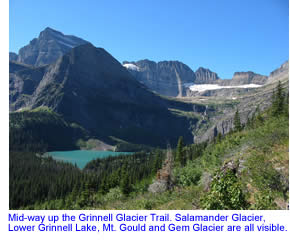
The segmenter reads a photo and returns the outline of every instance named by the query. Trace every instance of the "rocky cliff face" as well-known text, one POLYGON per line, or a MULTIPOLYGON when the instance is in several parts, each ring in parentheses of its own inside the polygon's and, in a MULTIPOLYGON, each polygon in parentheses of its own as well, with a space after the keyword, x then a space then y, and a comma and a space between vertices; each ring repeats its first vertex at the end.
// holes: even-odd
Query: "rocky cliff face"
POLYGON ((217 74, 216 73, 204 68, 200 67, 200 69, 199 67, 195 73, 196 77, 195 82, 195 84, 212 84, 216 82, 219 78, 217 74))
POLYGON ((232 80, 229 81, 229 85, 233 86, 234 85, 254 84, 262 85, 266 83, 267 79, 267 76, 265 76, 258 74, 257 74, 253 72, 249 71, 247 72, 235 72, 233 77, 232 80))
POLYGON ((20 49, 17 59, 18 62, 29 64, 29 65, 40 66, 51 63, 55 61, 60 57, 71 50, 73 48, 80 45, 88 43, 88 42, 84 40, 74 36, 69 35, 65 35, 62 33, 57 31, 50 28, 46 28, 45 30, 40 33, 38 38, 34 38, 29 44, 20 49))
POLYGON ((146 86, 150 89, 162 95, 168 96, 177 97, 185 96, 185 92, 186 93, 184 84, 191 83, 195 82, 195 75, 193 71, 186 65, 180 62, 176 61, 164 61, 156 63, 152 61, 146 60, 142 60, 137 62, 124 62, 123 64, 137 80, 146 86))
POLYGON ((47 68, 43 67, 35 68, 29 65, 19 63, 10 61, 9 64, 9 105, 10 111, 15 111, 13 110, 19 109, 27 105, 30 98, 31 94, 33 94, 36 88, 40 82, 47 68))

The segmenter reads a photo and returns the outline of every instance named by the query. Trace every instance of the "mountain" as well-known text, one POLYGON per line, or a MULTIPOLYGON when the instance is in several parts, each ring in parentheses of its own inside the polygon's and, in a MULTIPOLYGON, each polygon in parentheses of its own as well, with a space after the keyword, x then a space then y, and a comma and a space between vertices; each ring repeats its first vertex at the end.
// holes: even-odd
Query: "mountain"
POLYGON ((271 72, 269 76, 267 84, 268 83, 272 83, 280 79, 284 79, 288 77, 289 69, 289 61, 284 62, 278 69, 277 69, 271 72))
POLYGON ((17 61, 18 55, 17 54, 13 52, 9 52, 9 61, 17 61))
MULTIPOLYGON (((232 79, 220 79, 217 73, 205 68, 200 67, 194 72, 186 65, 178 61, 168 61, 156 62, 148 60, 142 60, 135 62, 124 61, 123 66, 140 82, 156 93, 166 96, 175 97, 189 97, 202 95, 203 96, 212 96, 221 93, 222 97, 232 90, 224 90, 195 92, 190 86, 193 86, 197 84, 215 84, 221 86, 237 86, 251 84, 262 85, 266 83, 268 79, 268 77, 250 71, 246 72, 235 72, 232 79)), ((208 86, 210 90, 212 86, 208 86)))
MULTIPOLYGON (((168 109, 176 107, 187 111, 192 109, 192 104, 180 103, 168 100, 156 95, 135 79, 121 64, 102 48, 97 48, 90 44, 86 44, 74 48, 68 53, 62 56, 52 64, 40 67, 33 67, 10 62, 12 71, 17 67, 24 68, 10 74, 10 110, 15 111, 21 109, 33 109, 44 106, 63 116, 66 122, 74 122, 82 126, 98 139, 116 143, 121 141, 131 143, 164 146, 168 142, 176 144, 179 135, 183 135, 186 142, 193 142, 192 132, 188 130, 197 122, 197 118, 184 116, 168 109)), ((204 111, 203 107, 197 106, 198 111, 204 111)))
MULTIPOLYGON (((289 82, 288 61, 287 61, 279 68, 271 72, 271 74, 267 77, 249 72, 235 75, 239 77, 243 75, 247 77, 238 79, 233 78, 233 81, 241 81, 239 84, 246 83, 251 75, 250 81, 254 82, 259 80, 262 84, 265 80, 266 83, 256 88, 237 88, 210 90, 205 91, 199 94, 206 97, 206 101, 203 101, 203 103, 213 102, 217 105, 216 112, 220 112, 223 114, 216 114, 211 117, 209 127, 203 127, 203 130, 195 138, 195 142, 203 142, 209 139, 213 139, 220 132, 223 136, 232 130, 235 122, 233 121, 236 109, 240 110, 239 111, 242 124, 246 124, 249 120, 251 118, 260 111, 262 111, 270 107, 272 100, 272 93, 276 90, 277 84, 280 81, 282 87, 287 95, 289 94, 289 82)), ((231 81, 229 80, 221 80, 224 81, 231 81)), ((200 96, 196 95, 199 99, 200 96)))
POLYGON ((208 76, 207 78, 205 77, 201 78, 201 80, 196 79, 195 84, 205 84, 207 85, 195 86, 196 85, 187 86, 186 93, 187 97, 204 96, 211 96, 227 98, 235 98, 241 95, 246 94, 254 88, 260 87, 268 83, 268 77, 263 75, 258 74, 251 71, 243 72, 235 72, 232 79, 222 79, 218 78, 217 74, 210 71, 210 70, 206 69, 206 71, 200 67, 195 74, 199 76, 198 72, 203 72, 203 76, 208 76))
MULTIPOLYGON (((220 80, 218 75, 208 69, 200 68, 194 73, 188 66, 176 61, 165 61, 157 63, 147 60, 136 62, 126 62, 122 65, 105 50, 86 43, 60 51, 58 56, 53 56, 53 51, 58 51, 60 45, 59 32, 51 33, 52 29, 46 29, 36 42, 47 34, 54 38, 43 42, 43 49, 51 43, 55 43, 50 49, 51 62, 45 65, 26 62, 15 61, 15 55, 10 54, 12 59, 9 63, 9 144, 10 148, 9 161, 9 209, 186 209, 287 209, 289 200, 289 103, 288 61, 271 73, 269 77, 249 72, 236 72, 231 80, 220 80), (138 153, 93 160, 82 170, 71 164, 56 161, 39 153, 49 151, 94 148, 97 144, 106 150, 129 151, 138 153), (196 87, 209 87, 211 90, 200 91, 198 96, 185 95, 192 85, 196 87), (167 147, 167 151, 151 147, 167 147), (216 189, 226 189, 217 195, 216 189), (255 84, 260 86, 248 87, 255 84)), ((48 60, 48 52, 42 53, 38 48, 37 59, 48 60)))
POLYGON ((208 84, 215 83, 215 81, 219 79, 218 75, 214 72, 210 71, 211 70, 201 67, 199 67, 195 73, 196 77, 195 82, 195 84, 208 84))
MULTIPOLYGON (((283 80, 286 87, 288 72, 288 61, 278 69, 272 72, 269 77, 250 72, 236 72, 231 80, 220 79, 216 73, 204 68, 199 68, 195 73, 186 65, 177 61, 163 61, 158 63, 147 60, 143 60, 136 62, 124 62, 123 66, 107 52, 101 48, 97 48, 88 42, 73 48, 68 48, 66 53, 60 51, 60 56, 52 63, 40 66, 10 61, 9 88, 10 111, 32 110, 44 106, 59 114, 67 123, 75 123, 85 128, 89 133, 89 137, 100 140, 111 145, 122 144, 140 144, 152 146, 164 146, 168 143, 176 144, 178 137, 182 135, 186 143, 204 141, 211 139, 219 133, 225 134, 232 129, 234 113, 237 107, 240 109, 242 122, 246 122, 248 116, 254 112, 259 103, 262 110, 270 103, 274 84, 267 84, 270 78, 274 81, 283 80), (188 87, 193 83, 217 86, 217 89, 193 91, 188 87), (258 84, 260 88, 249 88, 248 84, 258 84), (161 97, 160 95, 179 97, 178 99, 161 97), (235 87, 242 84, 241 88, 235 87)), ((70 37, 48 28, 43 31, 35 41, 39 43, 43 40, 43 48, 52 42, 59 46, 60 36, 70 37), (46 42, 50 37, 54 37, 46 42)))
POLYGON ((230 80, 230 85, 238 85, 251 84, 255 84, 262 85, 266 83, 267 81, 267 76, 262 76, 264 75, 257 74, 251 71, 247 71, 249 72, 235 72, 231 81, 230 80))
POLYGON ((23 63, 36 66, 40 66, 44 65, 49 64, 55 61, 61 56, 68 52, 73 48, 80 45, 88 43, 88 42, 80 38, 70 35, 65 35, 62 33, 48 27, 40 33, 38 38, 31 40, 29 44, 25 46, 20 49, 18 54, 17 61, 23 63))
POLYGON ((123 66, 127 68, 130 73, 140 82, 147 86, 150 89, 162 95, 174 97, 178 97, 185 96, 185 84, 192 83, 195 81, 195 75, 193 71, 186 65, 178 61, 166 61, 156 62, 148 60, 142 60, 135 62, 123 62, 123 66))

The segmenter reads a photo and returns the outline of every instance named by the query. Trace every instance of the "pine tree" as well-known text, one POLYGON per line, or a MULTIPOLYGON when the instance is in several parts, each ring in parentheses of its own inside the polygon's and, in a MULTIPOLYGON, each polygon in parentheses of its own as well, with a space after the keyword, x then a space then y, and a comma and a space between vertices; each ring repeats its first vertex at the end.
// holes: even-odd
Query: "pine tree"
POLYGON ((275 93, 273 93, 272 100, 272 115, 274 116, 278 116, 282 114, 284 109, 284 94, 281 82, 279 80, 275 93))
POLYGON ((154 156, 155 154, 154 163, 154 173, 156 173, 160 168, 161 170, 162 164, 161 151, 158 149, 156 150, 154 156))
POLYGON ((237 108, 234 118, 234 131, 235 131, 237 132, 242 130, 241 121, 240 122, 240 117, 238 109, 237 108))
POLYGON ((89 201, 89 187, 87 181, 84 186, 84 188, 81 194, 80 205, 85 206, 89 201))
POLYGON ((180 136, 178 141, 176 153, 176 163, 182 166, 185 166, 186 162, 185 152, 184 149, 184 145, 183 138, 184 137, 180 136))
POLYGON ((121 185, 121 189, 122 193, 126 196, 128 196, 132 190, 130 182, 130 179, 128 173, 124 173, 122 178, 121 185))
POLYGON ((289 114, 289 92, 287 92, 285 100, 284 109, 284 113, 288 118, 289 114))
POLYGON ((100 193, 104 195, 105 194, 109 192, 109 190, 107 182, 107 178, 105 176, 102 180, 100 187, 100 193))
POLYGON ((66 205, 67 205, 66 208, 68 209, 76 202, 78 194, 79 194, 78 190, 78 187, 75 183, 72 191, 68 197, 66 205))

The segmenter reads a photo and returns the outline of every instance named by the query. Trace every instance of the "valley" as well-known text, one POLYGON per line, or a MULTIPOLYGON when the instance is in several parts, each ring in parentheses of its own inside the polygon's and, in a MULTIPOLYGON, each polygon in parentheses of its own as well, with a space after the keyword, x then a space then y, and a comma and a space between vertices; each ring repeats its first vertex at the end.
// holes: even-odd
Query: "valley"
POLYGON ((288 176, 289 158, 287 154, 289 121, 289 66, 287 61, 267 76, 251 72, 235 72, 232 79, 222 79, 215 73, 201 66, 194 72, 190 67, 179 61, 167 61, 155 62, 147 59, 134 62, 124 61, 122 65, 109 52, 75 36, 67 35, 47 27, 17 54, 10 53, 9 70, 9 87, 10 209, 285 209, 288 201, 288 176), (214 189, 219 186, 220 181, 226 181, 233 194, 240 193, 238 202, 230 202, 226 199, 216 199, 214 189), (261 176, 256 169, 261 169, 261 176))

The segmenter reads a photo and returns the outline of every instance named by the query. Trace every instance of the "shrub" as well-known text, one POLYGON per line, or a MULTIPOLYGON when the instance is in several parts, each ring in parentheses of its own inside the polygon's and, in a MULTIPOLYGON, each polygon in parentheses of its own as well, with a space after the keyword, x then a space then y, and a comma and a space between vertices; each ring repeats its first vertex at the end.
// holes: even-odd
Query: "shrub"
POLYGON ((213 180, 210 187, 210 191, 201 198, 201 204, 202 208, 212 210, 240 210, 247 209, 248 205, 245 194, 243 192, 241 184, 238 178, 232 169, 225 172, 218 171, 213 180))

